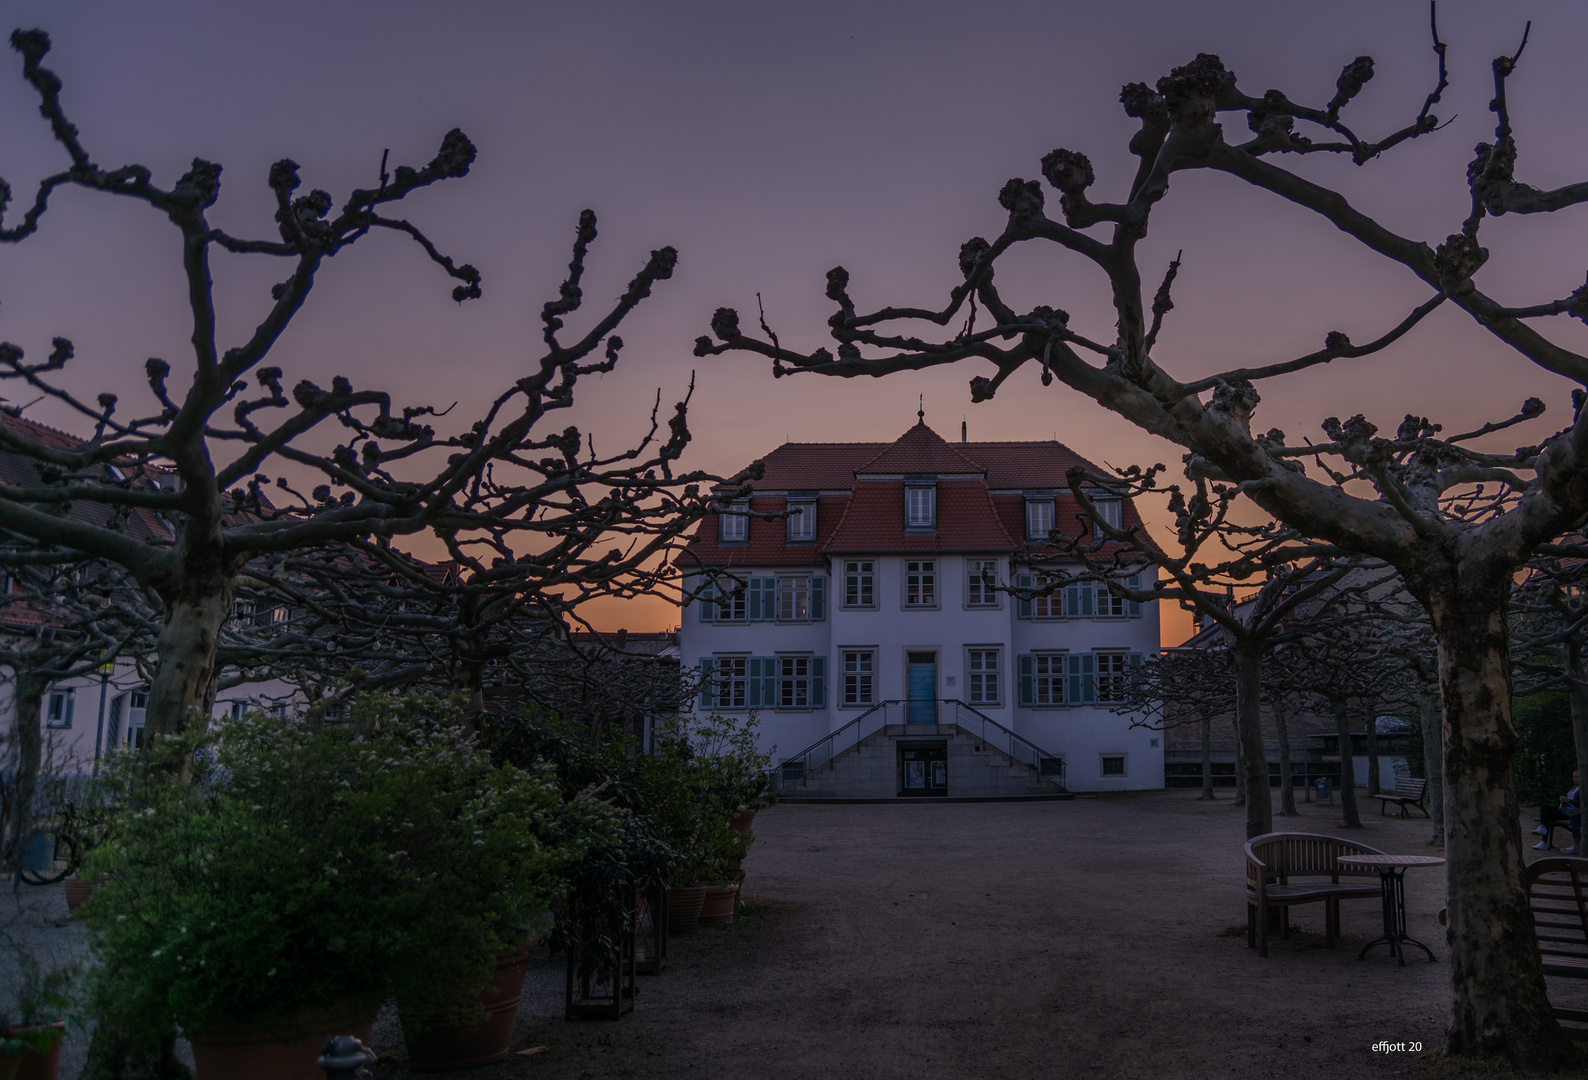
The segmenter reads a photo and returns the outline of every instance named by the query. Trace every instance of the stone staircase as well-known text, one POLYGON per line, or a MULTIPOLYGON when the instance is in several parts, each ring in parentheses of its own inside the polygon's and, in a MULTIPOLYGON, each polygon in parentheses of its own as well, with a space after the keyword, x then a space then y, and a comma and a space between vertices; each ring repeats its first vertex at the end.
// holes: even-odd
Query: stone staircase
MULTIPOLYGON (((939 742, 946 745, 948 764, 947 799, 1065 798, 1070 796, 1062 783, 1013 758, 975 733, 953 723, 941 724, 887 724, 779 790, 779 801, 816 801, 834 799, 899 800, 899 743, 939 742)), ((914 797, 910 801, 931 801, 931 797, 914 797)))

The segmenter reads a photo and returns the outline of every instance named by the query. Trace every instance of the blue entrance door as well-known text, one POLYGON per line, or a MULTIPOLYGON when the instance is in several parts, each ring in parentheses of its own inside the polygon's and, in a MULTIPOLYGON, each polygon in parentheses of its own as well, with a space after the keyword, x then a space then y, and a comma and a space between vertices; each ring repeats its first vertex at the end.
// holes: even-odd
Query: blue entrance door
POLYGON ((908 723, 933 724, 937 723, 936 676, 935 652, 910 652, 907 657, 908 723))

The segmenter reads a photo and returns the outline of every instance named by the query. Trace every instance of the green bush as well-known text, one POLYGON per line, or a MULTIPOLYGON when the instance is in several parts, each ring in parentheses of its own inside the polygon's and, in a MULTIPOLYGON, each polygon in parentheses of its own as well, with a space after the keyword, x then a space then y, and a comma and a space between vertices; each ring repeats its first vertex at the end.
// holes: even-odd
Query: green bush
POLYGON ((82 912, 94 931, 100 1001, 140 1030, 165 1031, 173 1019, 189 1031, 253 1016, 282 1023, 350 996, 379 1000, 394 992, 418 1011, 476 1015, 478 1007, 460 1005, 485 985, 497 958, 536 924, 587 851, 621 833, 621 815, 597 799, 563 801, 550 766, 497 764, 476 741, 455 706, 424 697, 373 697, 360 702, 345 725, 317 727, 257 715, 222 722, 210 732, 184 741, 169 738, 143 755, 124 755, 111 769, 125 810, 110 841, 93 853, 88 870, 113 876, 82 912))

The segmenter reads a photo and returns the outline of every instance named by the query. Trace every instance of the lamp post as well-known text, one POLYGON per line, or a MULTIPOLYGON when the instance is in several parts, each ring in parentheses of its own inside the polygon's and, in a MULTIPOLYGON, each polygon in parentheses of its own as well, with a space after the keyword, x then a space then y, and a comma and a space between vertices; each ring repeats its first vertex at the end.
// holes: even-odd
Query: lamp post
POLYGON ((92 772, 97 777, 99 762, 102 750, 107 697, 107 688, 108 678, 114 669, 114 661, 103 663, 98 669, 101 679, 95 747, 92 772))

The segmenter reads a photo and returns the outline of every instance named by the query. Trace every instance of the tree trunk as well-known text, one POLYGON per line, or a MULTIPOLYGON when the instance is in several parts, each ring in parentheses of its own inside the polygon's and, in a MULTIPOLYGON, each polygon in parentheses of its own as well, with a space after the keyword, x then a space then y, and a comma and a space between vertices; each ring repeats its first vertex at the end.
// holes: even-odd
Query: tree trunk
POLYGON ((0 863, 6 871, 13 873, 23 855, 33 828, 35 804, 43 757, 43 745, 41 712, 43 696, 48 687, 48 681, 24 669, 16 672, 13 690, 14 723, 16 735, 16 771, 9 826, 3 838, 3 858, 0 863))
POLYGON ((1259 652, 1237 648, 1234 652, 1236 671, 1236 711, 1239 740, 1243 753, 1247 793, 1246 810, 1246 831, 1249 839, 1272 831, 1272 801, 1269 772, 1261 724, 1261 686, 1262 658, 1259 652))
MULTIPOLYGON (((1588 777, 1588 655, 1588 641, 1579 633, 1571 636, 1565 643, 1565 673, 1568 681, 1569 701, 1578 777, 1588 777)), ((1581 855, 1582 842, 1579 836, 1577 854, 1581 855)), ((1583 805, 1579 790, 1579 808, 1583 805)))
POLYGON ((1439 644, 1439 674, 1443 707, 1447 829, 1448 935, 1453 996, 1446 1051, 1456 1056, 1509 1059, 1525 1069, 1562 1069, 1578 1060, 1549 1005, 1522 877, 1524 864, 1514 766, 1517 739, 1511 718, 1511 678, 1508 629, 1509 573, 1492 572, 1483 581, 1474 567, 1463 567, 1462 579, 1431 589, 1428 604, 1439 644))
POLYGON ((1336 727, 1340 748, 1340 791, 1342 807, 1342 825, 1348 828, 1358 828, 1362 826, 1355 796, 1355 782, 1353 754, 1349 717, 1349 700, 1344 694, 1334 693, 1329 698, 1336 723, 1336 727))
POLYGON ((1204 712, 1201 722, 1202 780, 1202 790, 1199 800, 1216 800, 1213 784, 1212 763, 1212 716, 1204 712))
POLYGON ((186 731, 191 723, 206 723, 212 711, 216 689, 216 654, 221 630, 229 614, 234 586, 234 576, 216 571, 204 573, 186 572, 170 594, 161 591, 166 608, 166 621, 159 638, 156 673, 151 685, 145 723, 145 740, 186 731))
POLYGON ((1281 816, 1293 817, 1299 815, 1296 807, 1290 753, 1290 747, 1283 700, 1284 696, 1282 692, 1276 692, 1272 698, 1272 710, 1277 735, 1280 773, 1281 816))
POLYGON ((1246 803, 1246 779, 1244 746, 1240 737, 1238 721, 1232 717, 1235 750, 1234 789, 1234 805, 1244 807, 1246 803))
POLYGON ((1370 694, 1364 700, 1364 710, 1367 751, 1367 791, 1370 796, 1381 792, 1381 765, 1377 739, 1377 698, 1370 694))
POLYGON ((1442 738, 1440 728, 1437 702, 1433 693, 1426 686, 1419 689, 1418 696, 1419 721, 1422 733, 1425 775, 1428 779, 1427 793, 1432 827, 1431 845, 1443 847, 1445 843, 1444 818, 1444 792, 1442 738))

